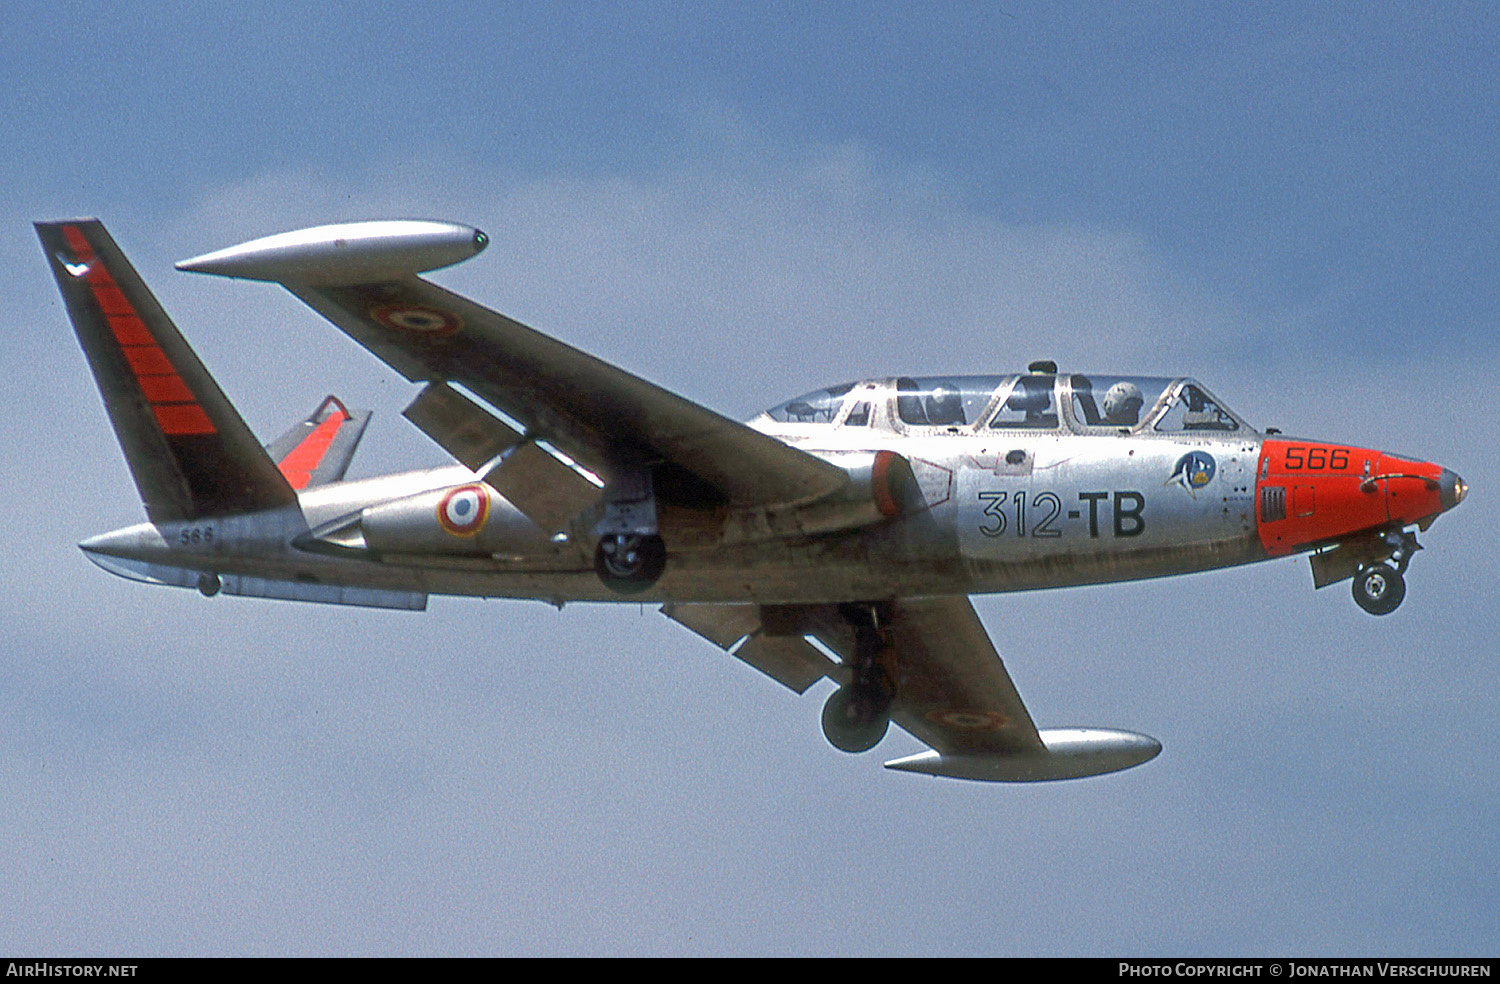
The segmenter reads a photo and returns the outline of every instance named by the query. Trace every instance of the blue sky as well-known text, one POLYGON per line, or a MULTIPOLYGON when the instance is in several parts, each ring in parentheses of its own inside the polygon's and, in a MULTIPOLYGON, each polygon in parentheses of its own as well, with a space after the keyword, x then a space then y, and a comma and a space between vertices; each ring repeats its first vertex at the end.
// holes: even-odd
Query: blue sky
POLYGON ((68 953, 1190 954, 1493 954, 1500 934, 1494 703, 1497 695, 1492 432, 1500 309, 1500 88, 1492 57, 1500 13, 1483 4, 409 4, 279 5, 20 3, 0 39, 1 221, 5 484, 10 493, 0 690, 0 949, 68 953), (922 780, 878 768, 917 744, 895 734, 867 757, 832 752, 817 731, 821 689, 798 700, 641 606, 547 608, 533 603, 436 599, 422 616, 298 606, 143 588, 94 570, 73 544, 140 517, 134 493, 28 223, 78 213, 102 217, 258 433, 269 440, 331 390, 378 413, 354 466, 360 475, 444 459, 398 416, 411 388, 274 288, 175 274, 171 261, 301 224, 409 214, 475 223, 494 239, 484 256, 440 275, 443 283, 725 412, 743 416, 815 386, 868 374, 1011 371, 1040 356, 1089 371, 1196 375, 1253 422, 1439 460, 1471 481, 1471 499, 1426 534, 1401 611, 1378 621, 1355 610, 1344 585, 1315 593, 1301 559, 1153 583, 977 599, 977 606, 1038 722, 1135 728, 1164 741, 1159 760, 1111 778, 1029 787, 922 780))

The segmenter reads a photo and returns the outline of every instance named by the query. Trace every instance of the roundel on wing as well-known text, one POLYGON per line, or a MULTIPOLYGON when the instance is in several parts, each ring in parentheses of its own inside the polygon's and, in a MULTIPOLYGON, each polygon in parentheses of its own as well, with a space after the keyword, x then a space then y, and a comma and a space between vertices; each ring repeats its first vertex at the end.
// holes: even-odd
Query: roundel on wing
POLYGON ((956 729, 974 731, 997 731, 1006 727, 1008 720, 1006 716, 996 712, 980 710, 938 709, 928 712, 927 718, 937 724, 956 729))
POLYGON ((446 532, 456 536, 471 536, 479 532, 486 521, 489 509, 489 497, 483 485, 465 485, 450 490, 441 498, 437 510, 438 522, 446 532))
POLYGON ((388 304, 372 307, 369 312, 372 319, 385 328, 427 335, 446 335, 458 330, 462 325, 461 319, 451 312, 427 306, 410 304, 388 304))

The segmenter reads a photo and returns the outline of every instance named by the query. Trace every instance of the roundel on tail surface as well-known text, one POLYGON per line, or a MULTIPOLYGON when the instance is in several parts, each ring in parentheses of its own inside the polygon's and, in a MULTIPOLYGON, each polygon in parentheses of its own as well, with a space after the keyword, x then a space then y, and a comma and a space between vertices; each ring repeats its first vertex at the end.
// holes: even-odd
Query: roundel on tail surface
POLYGON ((442 496, 437 509, 437 519, 445 531, 456 536, 471 536, 477 534, 483 527, 489 511, 489 498, 485 486, 475 484, 456 487, 442 496))

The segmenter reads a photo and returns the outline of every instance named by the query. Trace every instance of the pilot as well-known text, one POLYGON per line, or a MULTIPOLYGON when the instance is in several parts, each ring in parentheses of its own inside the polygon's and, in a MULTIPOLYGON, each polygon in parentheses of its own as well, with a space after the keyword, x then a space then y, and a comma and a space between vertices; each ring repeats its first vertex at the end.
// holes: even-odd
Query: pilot
POLYGON ((1121 426, 1136 426, 1139 422, 1139 416, 1144 402, 1141 391, 1136 384, 1126 381, 1121 381, 1112 385, 1105 394, 1102 408, 1105 421, 1109 424, 1121 426))

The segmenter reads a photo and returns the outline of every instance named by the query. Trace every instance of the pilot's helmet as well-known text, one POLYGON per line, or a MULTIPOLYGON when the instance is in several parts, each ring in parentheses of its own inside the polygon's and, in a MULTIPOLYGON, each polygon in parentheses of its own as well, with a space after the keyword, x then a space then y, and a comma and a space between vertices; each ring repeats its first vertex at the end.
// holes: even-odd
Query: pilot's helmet
POLYGON ((934 425, 965 424, 961 394, 953 387, 943 384, 938 384, 932 389, 925 402, 925 406, 929 422, 934 425))
POLYGON ((1112 385, 1105 394, 1102 407, 1105 419, 1112 424, 1136 425, 1139 421, 1139 415, 1144 402, 1141 390, 1136 384, 1128 381, 1121 381, 1112 385))

